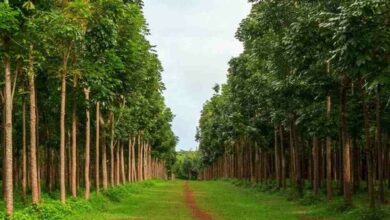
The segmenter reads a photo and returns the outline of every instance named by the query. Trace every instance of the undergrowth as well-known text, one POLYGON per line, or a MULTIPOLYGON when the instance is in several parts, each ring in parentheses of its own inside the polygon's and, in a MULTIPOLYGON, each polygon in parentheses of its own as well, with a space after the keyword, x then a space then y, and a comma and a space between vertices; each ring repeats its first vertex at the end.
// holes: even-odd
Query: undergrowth
MULTIPOLYGON (((128 184, 107 189, 107 191, 98 194, 91 192, 91 197, 88 201, 81 197, 73 198, 68 197, 66 204, 63 204, 59 201, 57 193, 42 195, 42 202, 38 205, 30 205, 26 207, 24 206, 22 201, 16 201, 17 209, 14 213, 12 220, 56 220, 69 219, 72 215, 89 212, 95 210, 104 210, 107 203, 119 203, 127 196, 138 193, 140 187, 151 187, 155 185, 157 180, 148 180, 141 183, 132 184, 128 184)), ((11 219, 3 212, 0 212, 0 220, 6 220, 11 219)))
POLYGON ((311 190, 310 186, 306 185, 302 196, 295 188, 280 188, 276 186, 275 182, 255 183, 246 180, 230 179, 223 179, 229 182, 236 186, 263 193, 280 195, 285 197, 289 201, 294 202, 302 206, 308 206, 309 211, 308 214, 309 219, 329 219, 327 218, 336 219, 367 220, 390 220, 390 206, 387 204, 374 209, 367 208, 367 203, 364 192, 360 192, 358 197, 354 199, 354 206, 347 205, 340 196, 335 197, 332 202, 327 202, 323 192, 316 196, 311 190))

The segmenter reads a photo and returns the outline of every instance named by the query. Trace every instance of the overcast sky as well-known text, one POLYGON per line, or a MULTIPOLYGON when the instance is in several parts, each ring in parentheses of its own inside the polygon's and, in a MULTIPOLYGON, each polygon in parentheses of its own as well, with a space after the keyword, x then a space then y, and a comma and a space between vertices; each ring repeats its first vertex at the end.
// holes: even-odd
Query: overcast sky
POLYGON ((232 57, 241 54, 242 46, 240 42, 233 37, 241 21, 250 12, 250 4, 245 0, 145 0, 144 12, 151 31, 150 41, 156 48, 164 68, 163 79, 167 89, 164 93, 167 104, 172 110, 175 115, 173 126, 174 131, 180 140, 176 150, 187 150, 196 148, 198 144, 195 140, 196 129, 203 103, 212 96, 213 92, 212 88, 216 83, 220 84, 226 81, 227 63, 232 57))

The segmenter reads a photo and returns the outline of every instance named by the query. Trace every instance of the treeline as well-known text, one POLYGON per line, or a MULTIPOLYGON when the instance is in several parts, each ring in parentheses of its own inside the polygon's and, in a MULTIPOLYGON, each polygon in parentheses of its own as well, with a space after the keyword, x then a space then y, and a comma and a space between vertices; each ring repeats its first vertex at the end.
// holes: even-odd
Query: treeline
POLYGON ((66 203, 67 192, 74 198, 83 191, 85 199, 89 199, 91 188, 96 191, 127 182, 155 178, 166 178, 166 168, 172 165, 174 158, 174 148, 177 141, 171 129, 172 113, 166 106, 162 94, 164 86, 161 80, 162 67, 155 52, 146 37, 149 33, 142 11, 142 1, 104 0, 61 0, 57 1, 45 0, 15 0, 10 2, 6 0, 0 3, 0 41, 1 97, 1 155, 2 187, 7 214, 12 215, 14 198, 22 197, 24 201, 29 201, 30 196, 33 204, 39 204, 42 192, 50 193, 59 190, 61 203, 66 203), (15 195, 15 191, 20 192, 21 196, 15 195))
POLYGON ((176 178, 190 180, 194 180, 198 179, 202 166, 201 156, 198 151, 193 151, 189 150, 191 151, 181 151, 177 152, 175 162, 172 168, 172 172, 175 176, 176 178))
POLYGON ((335 194, 343 194, 346 205, 352 205, 354 193, 363 190, 368 193, 370 207, 374 208, 376 204, 385 202, 390 188, 390 132, 390 5, 388 1, 381 0, 306 1, 286 0, 278 1, 264 0, 254 1, 250 15, 242 21, 236 36, 244 45, 244 53, 230 61, 228 80, 222 87, 216 86, 214 96, 205 103, 199 124, 199 131, 197 135, 203 157, 203 162, 206 167, 202 174, 203 179, 229 177, 274 184, 278 187, 293 187, 299 196, 303 195, 305 186, 309 185, 318 197, 323 186, 329 202, 335 194))

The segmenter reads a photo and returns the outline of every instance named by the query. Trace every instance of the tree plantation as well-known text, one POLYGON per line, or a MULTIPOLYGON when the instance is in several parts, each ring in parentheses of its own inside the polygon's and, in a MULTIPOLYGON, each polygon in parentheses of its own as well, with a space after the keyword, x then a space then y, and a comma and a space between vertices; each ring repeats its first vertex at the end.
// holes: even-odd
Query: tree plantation
POLYGON ((242 22, 235 36, 244 44, 244 52, 239 56, 231 59, 227 83, 216 87, 214 96, 204 104, 197 137, 206 167, 201 175, 201 179, 232 178, 273 185, 278 188, 293 188, 297 198, 302 197, 309 187, 315 197, 325 193, 328 202, 339 195, 343 196, 346 206, 354 205, 354 195, 364 191, 370 207, 374 208, 388 202, 390 185, 390 53, 390 3, 384 0, 301 1, 279 0, 253 1, 251 13, 242 22))
POLYGON ((232 59, 229 53, 236 46, 222 37, 240 12, 236 1, 212 0, 185 1, 181 0, 159 1, 125 0, 0 0, 0 219, 29 220, 125 219, 270 220, 340 219, 369 220, 390 219, 390 1, 383 0, 241 0, 249 10, 232 39, 244 46, 232 59), (219 76, 206 60, 220 66, 214 56, 229 57, 226 82, 205 91, 219 76), (181 146, 195 141, 192 133, 189 141, 187 127, 194 128, 199 118, 195 138, 199 146, 181 146), (148 19, 158 36, 151 41, 148 19), (191 118, 207 99, 198 119, 191 118), (153 43, 154 39, 159 44, 160 58, 153 43), (162 63, 171 75, 166 78, 162 63), (161 23, 153 23, 154 15, 161 23), (223 8, 226 17, 219 14, 223 8))
POLYGON ((21 0, 9 1, 0 2, 0 25, 1 91, 1 153, 2 189, 7 215, 12 216, 14 207, 13 200, 21 200, 25 204, 40 204, 42 194, 59 192, 58 199, 65 204, 68 197, 84 196, 87 201, 90 197, 91 191, 98 192, 121 184, 155 178, 166 178, 166 169, 172 161, 176 139, 171 129, 172 113, 165 105, 162 93, 164 87, 160 75, 162 68, 155 52, 145 37, 149 33, 142 11, 143 2, 115 0, 91 1, 82 0, 68 1, 29 1, 21 0))

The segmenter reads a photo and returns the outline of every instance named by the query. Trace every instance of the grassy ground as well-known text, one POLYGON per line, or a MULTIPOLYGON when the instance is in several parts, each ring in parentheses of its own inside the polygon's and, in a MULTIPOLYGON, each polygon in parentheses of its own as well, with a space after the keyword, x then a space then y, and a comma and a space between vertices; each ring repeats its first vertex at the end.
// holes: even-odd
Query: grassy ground
POLYGON ((117 200, 108 196, 108 201, 101 201, 102 198, 92 198, 92 201, 94 208, 93 212, 77 214, 76 216, 69 216, 68 220, 83 220, 88 219, 101 220, 146 219, 154 219, 165 220, 178 219, 183 220, 192 219, 190 211, 187 208, 184 203, 184 197, 182 188, 183 182, 179 181, 174 181, 170 182, 166 181, 160 181, 154 180, 146 183, 142 183, 126 186, 126 191, 124 196, 117 200))
POLYGON ((237 219, 284 220, 296 219, 305 220, 323 219, 324 220, 390 220, 390 206, 382 206, 379 210, 371 211, 367 209, 367 194, 354 195, 354 207, 346 207, 341 197, 335 197, 333 203, 329 204, 326 202, 324 197, 314 197, 308 190, 304 197, 298 200, 288 201, 291 196, 291 191, 279 191, 270 186, 256 186, 238 181, 231 180, 229 181, 220 181, 190 182, 191 187, 195 193, 195 197, 199 206, 203 209, 211 213, 215 219, 233 220, 237 219))
MULTIPOLYGON (((318 219, 331 220, 386 220, 390 219, 388 214, 386 218, 384 213, 390 212, 390 206, 385 206, 373 213, 366 210, 367 200, 365 194, 354 195, 354 208, 344 207, 341 197, 336 197, 335 202, 329 205, 323 197, 317 198, 308 193, 302 200, 287 201, 292 194, 288 191, 279 191, 270 186, 256 186, 240 181, 190 181, 189 185, 198 207, 207 212, 216 220, 291 220, 314 220, 318 219)), ((19 197, 15 202, 15 220, 60 220, 64 219, 73 220, 114 220, 137 219, 164 220, 193 220, 191 210, 186 206, 183 191, 184 181, 177 180, 173 181, 151 180, 142 183, 128 184, 120 187, 110 188, 107 192, 93 193, 89 202, 81 198, 68 198, 66 205, 59 203, 58 192, 51 195, 43 194, 42 203, 35 207, 27 205, 31 202, 23 203, 19 197)), ((4 219, 4 213, 0 212, 0 219, 4 219)), ((4 207, 4 204, 0 203, 0 207, 4 207)))
POLYGON ((191 189, 193 189, 196 200, 199 206, 210 213, 215 219, 234 220, 238 219, 243 220, 261 219, 268 220, 289 220, 300 219, 299 217, 305 210, 293 203, 287 201, 285 197, 276 195, 271 195, 263 193, 256 193, 251 189, 246 189, 238 187, 227 181, 219 181, 197 182, 190 182, 191 189))
MULTIPOLYGON (((18 197, 15 202, 14 220, 79 220, 125 220, 123 219, 168 220, 174 219, 183 220, 187 220, 192 219, 191 212, 187 208, 184 202, 183 187, 184 181, 173 181, 149 180, 141 183, 129 184, 122 186, 108 189, 108 192, 95 193, 91 193, 91 199, 87 201, 80 197, 76 198, 68 198, 66 205, 62 205, 59 201, 58 191, 50 195, 44 194, 40 205, 35 207, 23 204, 18 197)), ((5 219, 5 213, 0 211, 0 219, 5 219)), ((4 210, 4 204, 0 203, 1 210, 4 210)), ((25 204, 31 204, 29 201, 25 204)))

